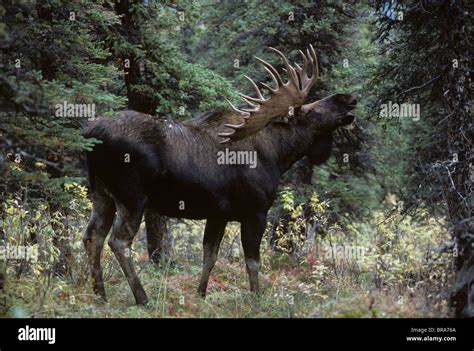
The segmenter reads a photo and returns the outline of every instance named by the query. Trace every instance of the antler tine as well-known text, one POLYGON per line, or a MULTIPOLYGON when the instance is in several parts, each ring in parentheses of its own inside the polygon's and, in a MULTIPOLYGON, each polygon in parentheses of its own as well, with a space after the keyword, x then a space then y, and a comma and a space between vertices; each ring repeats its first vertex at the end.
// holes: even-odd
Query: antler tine
POLYGON ((285 55, 275 48, 269 47, 269 49, 275 52, 282 60, 284 64, 288 74, 289 81, 290 81, 297 86, 298 86, 298 80, 297 75, 295 70, 289 63, 285 55))
POLYGON ((305 54, 300 50, 299 51, 299 52, 303 60, 303 68, 301 68, 296 62, 295 65, 297 69, 297 72, 301 86, 301 90, 303 90, 310 79, 308 76, 307 72, 308 68, 308 60, 305 54))
POLYGON ((229 137, 233 136, 236 130, 237 130, 243 127, 244 125, 244 123, 237 125, 228 124, 224 124, 225 127, 233 129, 231 132, 221 132, 217 134, 220 135, 218 136, 228 138, 226 139, 221 141, 221 143, 225 143, 229 141, 231 139, 227 137, 229 137))
POLYGON ((260 84, 266 88, 271 92, 269 93, 275 94, 278 90, 279 89, 274 89, 267 84, 266 83, 262 83, 260 84))
POLYGON ((277 85, 279 86, 284 84, 282 79, 281 77, 275 68, 270 64, 264 60, 257 57, 254 58, 256 59, 264 65, 264 67, 268 68, 274 75, 279 84, 277 85))
POLYGON ((269 74, 273 80, 276 86, 276 89, 278 89, 280 85, 279 86, 278 81, 274 75, 268 68, 264 66, 264 68, 269 74))
POLYGON ((295 61, 294 63, 295 69, 297 73, 297 76, 299 80, 299 89, 302 90, 304 86, 304 83, 302 75, 303 70, 295 61))
POLYGON ((303 52, 304 51, 299 50, 300 55, 302 56, 303 62, 303 71, 306 72, 308 67, 308 60, 306 56, 303 52))
POLYGON ((246 112, 236 108, 226 97, 225 99, 230 106, 232 110, 241 115, 242 116, 246 117, 250 116, 250 113, 246 112))
POLYGON ((319 75, 318 64, 316 53, 312 45, 311 44, 308 50, 307 48, 308 58, 310 59, 311 65, 311 77, 310 79, 312 83, 311 82, 311 86, 314 81, 316 81, 319 75))
POLYGON ((257 105, 259 105, 263 103, 265 101, 250 96, 239 93, 239 96, 245 101, 251 105, 259 104, 257 105))
POLYGON ((240 97, 249 105, 253 107, 258 107, 261 105, 251 101, 248 96, 247 96, 243 94, 239 94, 240 97))
POLYGON ((310 47, 311 55, 313 60, 312 73, 312 79, 314 76, 314 80, 318 80, 317 79, 319 76, 318 61, 316 53, 314 48, 310 43, 310 47))
POLYGON ((298 77, 301 83, 301 91, 307 94, 317 79, 319 75, 318 67, 318 63, 316 53, 312 45, 310 45, 305 54, 300 50, 300 54, 303 59, 303 68, 300 68, 296 63, 298 77), (308 63, 312 64, 311 65, 311 76, 309 76, 308 67, 308 63))
POLYGON ((243 76, 247 79, 248 79, 254 88, 257 94, 258 98, 262 100, 263 101, 265 101, 265 99, 262 94, 256 83, 249 77, 245 75, 243 76))
POLYGON ((308 71, 308 59, 304 53, 303 51, 299 50, 299 52, 303 60, 303 67, 304 68, 300 69, 299 74, 301 85, 301 89, 304 89, 305 85, 306 84, 308 79, 307 76, 306 72, 308 71))

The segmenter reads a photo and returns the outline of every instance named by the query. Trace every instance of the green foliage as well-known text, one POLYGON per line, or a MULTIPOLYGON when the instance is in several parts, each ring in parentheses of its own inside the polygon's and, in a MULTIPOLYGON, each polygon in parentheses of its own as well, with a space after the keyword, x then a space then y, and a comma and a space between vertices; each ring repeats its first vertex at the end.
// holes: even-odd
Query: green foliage
POLYGON ((29 196, 34 200, 50 199, 67 209, 70 199, 62 186, 71 178, 84 177, 84 172, 78 158, 79 153, 92 148, 93 141, 82 138, 80 132, 87 120, 78 118, 57 117, 57 104, 94 104, 96 116, 110 115, 128 105, 133 108, 132 99, 149 100, 156 107, 153 112, 163 117, 186 119, 201 111, 225 106, 223 96, 235 98, 230 83, 213 72, 195 64, 189 63, 180 51, 183 30, 196 21, 200 12, 199 2, 172 4, 150 2, 148 7, 140 2, 132 3, 122 14, 107 2, 91 2, 71 3, 64 6, 51 0, 37 6, 10 4, 1 8, 5 13, 5 30, 3 34, 6 43, 0 86, 5 96, 6 109, 2 108, 0 134, 7 141, 0 144, 6 163, 2 171, 5 182, 1 184, 1 197, 5 201, 16 192, 29 189, 29 196), (126 79, 127 74, 132 75, 133 70, 141 70, 131 82, 126 79), (132 71, 126 72, 125 59, 132 60, 132 71), (139 27, 129 23, 142 23, 139 27))
POLYGON ((319 200, 316 191, 309 196, 306 194, 297 194, 289 187, 285 187, 279 194, 278 200, 275 206, 272 210, 271 216, 278 212, 279 217, 271 231, 272 236, 270 240, 274 249, 291 254, 296 262, 301 261, 302 257, 306 254, 308 249, 304 244, 318 233, 324 233, 324 228, 328 226, 328 216, 327 211, 329 206, 327 202, 319 200))
MULTIPOLYGON (((89 316, 104 317, 252 317, 367 317, 446 316, 447 287, 452 283, 450 256, 437 250, 450 240, 441 210, 452 184, 431 169, 438 160, 451 163, 453 150, 463 146, 455 171, 467 169, 466 142, 469 136, 466 107, 453 111, 451 106, 466 106, 468 78, 459 78, 459 72, 468 72, 469 26, 463 31, 446 30, 446 23, 467 21, 457 3, 391 4, 388 10, 404 10, 403 22, 391 17, 384 2, 349 4, 339 1, 279 1, 275 2, 247 1, 85 1, 64 3, 52 0, 37 2, 11 2, 0 5, 0 34, 2 57, 0 64, 0 243, 13 247, 28 246, 39 252, 38 261, 12 260, 0 263, 8 272, 9 315, 13 317, 89 316), (216 269, 211 277, 209 298, 204 302, 194 294, 200 269, 203 225, 194 221, 170 221, 174 245, 173 261, 159 268, 149 265, 143 239, 135 241, 132 257, 152 301, 149 307, 129 307, 133 300, 119 267, 108 248, 103 255, 106 284, 110 298, 109 304, 100 304, 91 293, 88 267, 81 238, 91 206, 85 185, 82 153, 92 148, 96 140, 86 140, 79 134, 87 119, 56 116, 56 104, 95 104, 96 115, 113 116, 118 109, 135 109, 162 118, 185 120, 207 110, 226 107, 225 97, 237 104, 237 91, 253 91, 244 74, 264 83, 269 81, 254 55, 269 61, 281 72, 282 64, 266 47, 276 47, 293 61, 300 62, 298 51, 311 44, 316 46, 321 75, 308 101, 339 92, 356 94, 358 103, 356 123, 335 133, 333 156, 325 165, 288 172, 269 216, 269 228, 266 235, 270 245, 262 250, 264 294, 258 298, 248 294, 238 225, 229 224, 216 269), (375 119, 382 103, 387 101, 421 103, 421 121, 375 119), (70 274, 56 278, 54 268, 68 253, 70 274), (453 57, 460 59, 460 70, 452 70, 453 57), (416 213, 408 212, 415 201, 419 206, 416 213), (302 173, 312 180, 300 181, 302 173), (465 128, 452 132, 458 123, 465 128)), ((454 178, 462 194, 467 172, 454 178)))

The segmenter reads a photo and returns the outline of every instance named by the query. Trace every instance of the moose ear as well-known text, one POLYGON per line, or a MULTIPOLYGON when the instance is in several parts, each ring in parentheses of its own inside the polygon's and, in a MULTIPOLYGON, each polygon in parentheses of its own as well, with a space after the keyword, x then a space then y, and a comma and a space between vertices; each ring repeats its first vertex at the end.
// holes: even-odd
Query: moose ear
POLYGON ((320 112, 319 109, 319 104, 321 100, 318 100, 312 103, 306 104, 301 107, 301 110, 304 114, 312 112, 320 112))

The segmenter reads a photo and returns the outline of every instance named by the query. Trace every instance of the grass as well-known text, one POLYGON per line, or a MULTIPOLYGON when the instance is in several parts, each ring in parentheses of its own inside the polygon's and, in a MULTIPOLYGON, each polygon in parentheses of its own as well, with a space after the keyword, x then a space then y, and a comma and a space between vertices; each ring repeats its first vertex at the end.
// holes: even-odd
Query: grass
MULTIPOLYGON (((172 265, 163 264, 159 266, 149 263, 143 238, 135 241, 132 253, 139 277, 149 297, 148 306, 136 306, 130 289, 117 262, 106 244, 102 259, 108 302, 103 302, 92 293, 90 273, 81 240, 86 218, 69 222, 69 241, 72 252, 71 273, 64 277, 52 277, 51 267, 57 255, 51 242, 50 218, 39 218, 40 255, 36 264, 30 263, 19 272, 20 262, 7 261, 7 317, 77 318, 82 317, 107 318, 176 318, 180 317, 217 318, 294 318, 387 318, 410 317, 448 317, 447 289, 450 285, 449 257, 432 258, 430 252, 449 238, 444 226, 431 223, 429 218, 425 223, 408 219, 380 226, 380 217, 366 223, 355 223, 345 231, 335 227, 330 237, 309 243, 300 264, 286 254, 273 252, 263 242, 260 281, 262 293, 257 296, 249 292, 247 276, 237 226, 230 224, 222 243, 218 261, 211 276, 206 299, 200 298, 196 292, 201 271, 202 237, 203 224, 194 222, 178 223, 172 226, 175 250, 172 265), (367 247, 367 254, 360 259, 348 260, 343 257, 330 257, 317 247, 330 244, 367 247)), ((24 224, 15 213, 3 223, 8 230, 10 245, 21 243, 24 237, 24 224)))
POLYGON ((11 307, 8 313, 12 317, 84 317, 113 318, 208 317, 233 317, 237 318, 272 317, 360 318, 385 317, 447 317, 446 304, 442 302, 432 305, 416 294, 400 295, 398 291, 388 286, 381 289, 371 288, 363 284, 354 286, 347 277, 336 279, 332 276, 321 282, 309 279, 310 268, 296 269, 285 267, 277 269, 264 268, 260 277, 263 293, 257 296, 249 292, 247 278, 243 263, 232 263, 221 259, 217 264, 210 279, 207 298, 202 300, 196 292, 199 276, 200 267, 196 265, 177 267, 157 267, 148 263, 141 269, 140 278, 151 302, 146 306, 135 306, 133 297, 127 283, 115 263, 108 263, 113 266, 106 281, 108 302, 103 302, 93 295, 89 280, 82 276, 77 282, 68 279, 40 277, 36 279, 26 276, 14 281, 9 281, 7 288, 11 307))

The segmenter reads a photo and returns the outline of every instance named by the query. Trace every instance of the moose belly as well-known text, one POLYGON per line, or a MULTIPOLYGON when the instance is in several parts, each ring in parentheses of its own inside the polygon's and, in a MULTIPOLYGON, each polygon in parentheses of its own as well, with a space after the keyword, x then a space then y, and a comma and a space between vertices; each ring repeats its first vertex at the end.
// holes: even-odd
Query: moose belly
POLYGON ((190 184, 186 182, 170 181, 162 180, 148 191, 147 198, 148 205, 160 213, 166 216, 179 218, 202 219, 213 217, 229 217, 232 211, 229 201, 223 196, 223 192, 216 189, 210 190, 201 184, 190 184))

